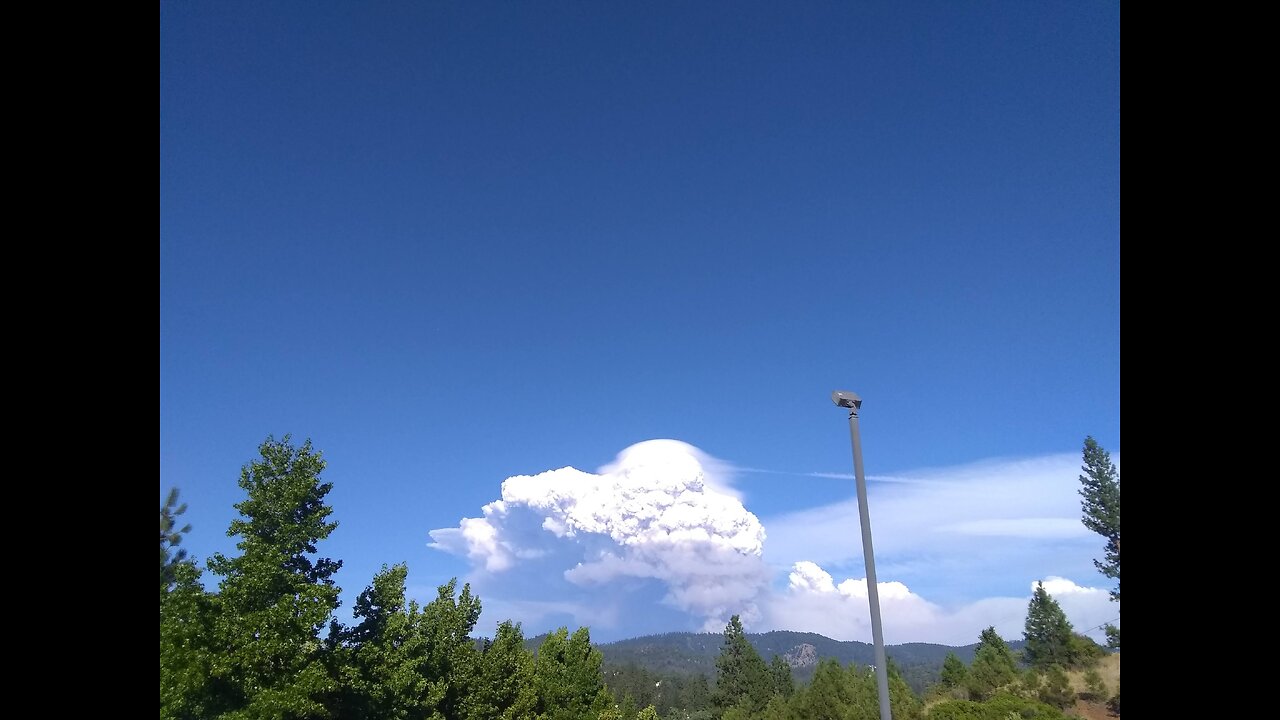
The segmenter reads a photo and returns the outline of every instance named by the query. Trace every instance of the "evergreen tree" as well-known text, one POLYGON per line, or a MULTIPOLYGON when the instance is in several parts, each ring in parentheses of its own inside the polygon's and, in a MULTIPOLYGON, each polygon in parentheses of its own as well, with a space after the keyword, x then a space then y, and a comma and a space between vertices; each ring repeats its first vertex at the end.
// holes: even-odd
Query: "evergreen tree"
POLYGON ((970 697, 975 700, 982 700, 990 697, 999 689, 1013 682, 1017 676, 1015 660, 1008 646, 992 627, 988 627, 980 634, 980 644, 975 653, 975 658, 969 669, 967 681, 970 697))
MULTIPOLYGON (((1103 561, 1094 560, 1095 565, 1105 576, 1116 579, 1116 587, 1111 593, 1112 600, 1120 603, 1120 476, 1107 451, 1099 446, 1092 437, 1086 437, 1083 449, 1083 474, 1079 476, 1081 487, 1083 523, 1087 528, 1100 535, 1106 540, 1103 561)), ((1114 648, 1120 647, 1120 633, 1118 627, 1109 624, 1106 628, 1109 645, 1114 648)))
POLYGON ((708 678, 704 673, 698 673, 682 684, 681 689, 680 707, 690 712, 709 711, 714 705, 713 697, 708 678))
POLYGON ((1062 667, 1058 665, 1051 665, 1045 675, 1045 682, 1039 692, 1039 699, 1046 704, 1059 708, 1064 708, 1073 703, 1075 697, 1066 674, 1062 667))
POLYGON ((753 713, 761 711, 768 702, 772 688, 768 668, 756 649, 748 641, 738 615, 734 615, 726 626, 722 648, 716 661, 717 675, 714 697, 715 706, 722 712, 741 704, 753 713))
POLYGON ((227 535, 238 538, 239 557, 229 558, 217 553, 208 561, 209 569, 221 578, 214 611, 213 644, 221 651, 212 657, 210 673, 219 705, 228 709, 224 717, 277 719, 323 717, 328 714, 322 699, 337 689, 326 668, 319 633, 337 607, 339 590, 331 580, 341 561, 315 557, 317 542, 328 537, 338 523, 327 520, 332 511, 323 501, 333 485, 319 481, 325 463, 309 442, 295 448, 287 435, 281 442, 269 437, 259 448, 260 458, 242 468, 239 484, 249 497, 235 506, 243 517, 232 521, 227 535))
POLYGON ((181 543, 183 535, 190 532, 191 525, 187 524, 180 528, 176 528, 177 518, 187 511, 187 503, 177 504, 179 493, 178 488, 172 488, 160 510, 160 587, 162 595, 170 589, 176 582, 175 572, 178 565, 184 562, 187 556, 186 550, 176 547, 181 543))
POLYGON ((780 656, 774 655, 769 667, 769 672, 772 683, 772 693, 785 698, 791 696, 795 689, 791 666, 780 656))
MULTIPOLYGON (((923 707, 921 701, 904 678, 900 669, 892 659, 887 658, 888 664, 890 707, 892 717, 898 720, 919 720, 923 714, 923 707)), ((876 703, 872 716, 878 715, 878 686, 874 695, 876 703)), ((869 677, 868 681, 874 679, 869 677)))
POLYGON ((1025 646, 1024 657, 1028 664, 1038 669, 1045 669, 1052 665, 1071 666, 1075 664, 1073 654, 1073 630, 1059 604, 1045 590, 1042 582, 1038 582, 1028 607, 1024 633, 1025 646))
POLYGON ((949 652, 944 660, 940 678, 942 685, 948 688, 964 687, 967 677, 967 668, 963 663, 953 652, 949 652))
POLYGON ((791 709, 793 716, 810 720, 842 720, 850 714, 860 696, 866 696, 870 707, 877 708, 870 717, 878 717, 878 702, 874 694, 874 688, 867 684, 861 676, 870 677, 864 668, 860 670, 851 667, 848 672, 834 659, 828 658, 820 661, 808 686, 799 690, 792 698, 791 709))

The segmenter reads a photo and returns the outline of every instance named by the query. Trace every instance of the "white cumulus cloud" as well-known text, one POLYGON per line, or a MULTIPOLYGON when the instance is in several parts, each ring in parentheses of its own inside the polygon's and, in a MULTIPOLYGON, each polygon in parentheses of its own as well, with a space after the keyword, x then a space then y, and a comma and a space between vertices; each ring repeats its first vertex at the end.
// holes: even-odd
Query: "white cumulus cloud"
POLYGON ((536 564, 545 572, 559 572, 562 578, 578 588, 601 587, 621 579, 657 580, 665 587, 664 603, 701 618, 703 629, 721 631, 730 614, 740 613, 749 618, 756 614, 754 600, 769 580, 761 557, 765 535, 763 526, 718 475, 726 466, 690 445, 674 440, 653 440, 630 446, 596 474, 568 467, 529 476, 514 476, 502 483, 501 498, 482 507, 482 518, 463 518, 458 527, 432 530, 432 547, 469 558, 476 570, 491 577, 536 564))
MULTIPOLYGON (((1068 579, 1052 576, 1028 584, 1029 592, 1024 597, 992 597, 951 607, 944 607, 929 601, 898 581, 877 582, 885 643, 928 642, 961 645, 976 642, 982 629, 993 625, 1006 640, 1021 639, 1030 595, 1038 582, 1043 582, 1046 590, 1060 604, 1077 631, 1102 641, 1103 633, 1097 626, 1118 614, 1116 606, 1110 603, 1107 590, 1079 585, 1068 579)), ((841 640, 872 641, 866 578, 846 579, 837 584, 827 571, 811 561, 799 561, 792 566, 786 591, 772 596, 764 604, 761 625, 766 628, 816 632, 841 640)))
MULTIPOLYGON (((466 559, 472 570, 467 578, 485 601, 485 623, 506 618, 527 622, 532 633, 564 625, 590 625, 595 637, 622 637, 684 629, 721 633, 730 615, 739 614, 752 631, 779 629, 817 632, 837 639, 871 641, 867 580, 854 574, 861 570, 858 509, 853 499, 771 518, 767 549, 765 528, 728 482, 734 467, 678 440, 653 440, 631 446, 594 473, 568 467, 505 479, 498 498, 454 526, 431 531, 431 547, 466 559)), ((1029 596, 1039 581, 1059 603, 1077 629, 1101 640, 1100 626, 1120 614, 1105 589, 1084 584, 1103 580, 1092 566, 1101 544, 1079 521, 1078 458, 1065 454, 977 463, 879 478, 870 487, 885 641, 972 644, 982 629, 993 625, 1007 640, 1021 638, 1029 596)))

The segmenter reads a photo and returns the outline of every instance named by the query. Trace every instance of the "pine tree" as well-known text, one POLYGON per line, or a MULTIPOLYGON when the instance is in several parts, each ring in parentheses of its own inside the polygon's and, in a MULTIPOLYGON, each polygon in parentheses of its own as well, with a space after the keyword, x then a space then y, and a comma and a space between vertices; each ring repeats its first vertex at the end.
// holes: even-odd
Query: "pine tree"
POLYGON ((162 595, 176 583, 175 572, 178 565, 186 560, 187 554, 185 549, 178 548, 185 534, 190 532, 191 525, 187 524, 180 528, 176 527, 178 517, 187 511, 187 503, 178 504, 179 491, 176 487, 171 489, 164 504, 160 509, 160 587, 162 595))
POLYGON ((768 668, 756 649, 749 643, 738 615, 734 615, 726 626, 721 652, 716 661, 717 673, 716 685, 714 694, 715 706, 723 712, 734 706, 745 705, 750 712, 760 712, 767 703, 771 694, 768 668))
POLYGON ((960 687, 964 685, 967 677, 967 668, 963 663, 953 652, 949 652, 944 660, 940 678, 941 682, 945 687, 950 688, 960 687))
POLYGON ((1028 607, 1024 633, 1025 646, 1024 657, 1028 664, 1038 669, 1045 669, 1052 665, 1071 666, 1075 664, 1073 653, 1073 630, 1059 604, 1045 590, 1042 582, 1038 582, 1028 607))
MULTIPOLYGON (((1116 588, 1110 593, 1113 601, 1120 602, 1120 476, 1107 451, 1099 446, 1092 437, 1086 437, 1083 449, 1083 474, 1078 477, 1082 486, 1079 492, 1082 497, 1083 524, 1106 540, 1103 561, 1094 560, 1095 565, 1105 576, 1116 579, 1116 588)), ((1120 632, 1118 627, 1109 624, 1106 628, 1109 645, 1114 648, 1120 647, 1120 632)))
POLYGON ((323 700, 337 689, 327 669, 319 634, 338 605, 339 590, 332 579, 342 562, 315 556, 317 543, 329 536, 338 523, 327 520, 332 511, 323 501, 333 486, 318 479, 326 464, 309 442, 295 448, 287 435, 280 442, 269 437, 259 448, 260 458, 242 468, 239 484, 249 497, 235 506, 243 518, 232 521, 227 535, 238 538, 239 557, 229 558, 218 552, 208 562, 209 569, 222 578, 215 604, 214 641, 221 652, 214 656, 210 671, 219 704, 229 709, 228 717, 276 718, 281 720, 327 715, 323 700))
POLYGON ((772 688, 773 694, 783 697, 789 697, 794 693, 795 687, 791 666, 780 656, 774 655, 769 667, 769 672, 773 687, 772 688))
MULTIPOLYGON (((870 677, 866 672, 866 668, 845 670, 835 659, 829 658, 820 661, 809 684, 798 691, 790 703, 794 717, 818 720, 835 720, 849 716, 859 694, 867 695, 863 680, 859 675, 870 677)), ((879 708, 872 687, 868 707, 879 708)))
POLYGON ((975 658, 969 669, 967 681, 970 697, 975 700, 983 700, 991 696, 999 689, 1013 682, 1017 676, 1015 660, 1008 646, 991 626, 980 633, 980 643, 975 653, 975 658))
POLYGON ((160 717, 164 720, 191 719, 215 716, 218 710, 209 680, 214 649, 210 644, 212 613, 211 599, 200 582, 201 571, 183 549, 174 549, 191 528, 189 524, 175 530, 176 518, 185 512, 187 504, 177 505, 178 491, 174 488, 160 511, 160 717))
MULTIPOLYGON (((923 705, 918 697, 904 678, 901 671, 892 658, 887 658, 891 716, 898 720, 919 720, 923 713, 923 705)), ((877 687, 876 702, 876 712, 878 712, 878 689, 877 687)))

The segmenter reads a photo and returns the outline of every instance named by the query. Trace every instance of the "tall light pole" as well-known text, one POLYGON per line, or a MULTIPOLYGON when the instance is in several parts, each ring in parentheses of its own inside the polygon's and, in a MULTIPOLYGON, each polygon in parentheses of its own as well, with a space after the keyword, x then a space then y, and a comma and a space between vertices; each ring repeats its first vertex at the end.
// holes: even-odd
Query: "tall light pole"
POLYGON ((858 421, 858 415, 862 400, 857 394, 845 391, 835 391, 832 395, 833 402, 838 406, 849 409, 849 419, 857 494, 871 618, 880 713, 881 720, 891 720, 886 657, 882 630, 877 581, 875 571, 870 521, 858 421))

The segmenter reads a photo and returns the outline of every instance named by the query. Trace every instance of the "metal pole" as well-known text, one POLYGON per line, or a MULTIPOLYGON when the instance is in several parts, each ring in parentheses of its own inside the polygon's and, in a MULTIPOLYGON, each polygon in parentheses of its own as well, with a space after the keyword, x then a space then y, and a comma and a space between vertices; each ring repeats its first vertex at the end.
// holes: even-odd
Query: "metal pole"
POLYGON ((877 581, 875 571, 870 520, 858 420, 858 413, 861 403, 860 398, 850 409, 849 417, 853 456, 868 593, 870 607, 880 713, 881 720, 892 720, 888 687, 887 664, 882 630, 877 581))

